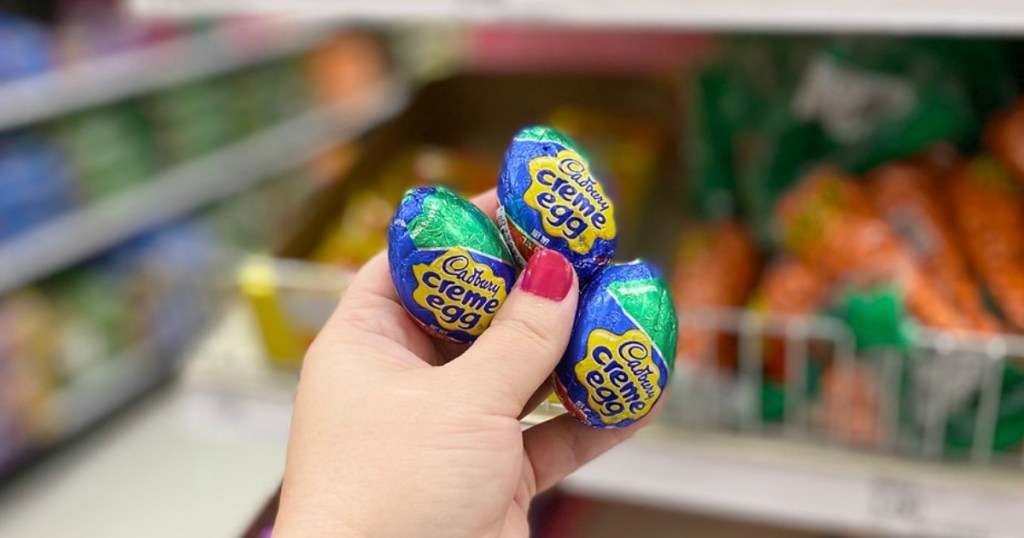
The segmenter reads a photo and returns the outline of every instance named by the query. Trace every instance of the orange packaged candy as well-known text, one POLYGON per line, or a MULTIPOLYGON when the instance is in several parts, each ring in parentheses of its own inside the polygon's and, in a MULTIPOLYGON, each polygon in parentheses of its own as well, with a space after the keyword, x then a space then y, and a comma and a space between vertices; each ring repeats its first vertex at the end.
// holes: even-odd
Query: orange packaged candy
POLYGON ((818 167, 805 177, 802 182, 783 197, 777 207, 776 215, 784 245, 790 252, 833 278, 860 284, 886 283, 898 286, 904 291, 909 310, 922 324, 942 328, 961 328, 968 326, 965 317, 937 290, 937 286, 917 264, 909 250, 900 239, 876 213, 867 197, 857 184, 835 167, 818 167))
MULTIPOLYGON (((803 261, 794 259, 786 259, 773 265, 765 271, 749 304, 751 309, 759 313, 787 316, 811 316, 825 304, 832 289, 832 282, 829 277, 813 266, 803 261)), ((786 360, 784 340, 778 337, 767 337, 763 343, 765 375, 771 380, 780 382, 784 380, 786 375, 786 360)))
POLYGON ((984 136, 984 141, 987 148, 1005 162, 1015 174, 1018 181, 1024 181, 1024 99, 1021 99, 1010 108, 996 115, 987 127, 984 136))
POLYGON ((966 317, 971 330, 990 332, 1000 329, 1000 322, 985 308, 976 282, 968 267, 966 257, 957 239, 953 225, 944 211, 936 190, 936 182, 930 171, 922 165, 895 163, 879 167, 869 175, 868 193, 881 216, 909 249, 919 266, 938 285, 938 291, 966 317))
POLYGON ((970 261, 982 278, 1008 322, 1016 331, 1024 330, 1024 195, 1018 182, 1004 165, 991 157, 979 157, 970 162, 951 178, 947 189, 958 230, 963 241, 970 261))
POLYGON ((686 311, 696 308, 731 308, 741 306, 755 283, 760 258, 751 240, 737 222, 730 220, 714 224, 697 226, 684 232, 672 281, 672 286, 676 306, 683 312, 678 343, 678 354, 684 361, 699 362, 710 354, 714 345, 718 342, 718 361, 728 363, 734 363, 734 354, 727 350, 735 347, 735 342, 711 330, 705 330, 686 322, 686 311))
POLYGON ((759 312, 789 316, 805 316, 813 314, 825 301, 830 290, 830 279, 824 274, 813 266, 800 260, 786 259, 770 267, 763 276, 751 302, 751 308, 759 312))

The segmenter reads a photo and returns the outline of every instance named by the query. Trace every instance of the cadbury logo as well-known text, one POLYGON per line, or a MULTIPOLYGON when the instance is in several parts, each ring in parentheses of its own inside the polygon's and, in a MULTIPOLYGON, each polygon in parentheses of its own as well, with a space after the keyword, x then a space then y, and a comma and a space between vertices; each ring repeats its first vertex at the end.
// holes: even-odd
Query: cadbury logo
POLYGON ((615 238, 616 228, 613 218, 613 209, 600 184, 589 172, 581 157, 572 150, 564 149, 554 157, 546 156, 535 158, 529 163, 530 175, 534 179, 527 190, 525 198, 527 204, 541 212, 544 229, 548 234, 565 238, 573 250, 582 254, 588 252, 596 239, 601 238, 608 240, 615 238))
POLYGON ((488 325, 507 294, 508 285, 505 279, 497 275, 487 263, 478 262, 463 247, 456 247, 449 250, 428 264, 417 264, 412 268, 417 284, 412 296, 416 303, 433 313, 442 328, 449 331, 460 330, 472 335, 479 335, 488 325))
POLYGON ((649 405, 656 401, 661 392, 660 380, 661 372, 652 359, 653 344, 647 334, 638 329, 631 329, 620 335, 603 329, 596 329, 588 336, 586 357, 574 366, 577 379, 587 387, 588 400, 592 409, 613 424, 629 419, 638 419, 645 414, 649 405))

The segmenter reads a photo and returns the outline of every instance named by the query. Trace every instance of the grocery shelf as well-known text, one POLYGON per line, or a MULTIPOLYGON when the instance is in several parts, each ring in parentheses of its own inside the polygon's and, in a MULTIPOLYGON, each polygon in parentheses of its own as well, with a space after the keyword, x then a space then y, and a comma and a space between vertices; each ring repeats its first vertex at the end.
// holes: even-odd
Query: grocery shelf
MULTIPOLYGON (((131 401, 152 389, 171 372, 174 365, 171 358, 156 356, 144 345, 136 345, 92 366, 65 385, 55 390, 47 404, 46 411, 59 426, 54 438, 48 442, 48 446, 58 446, 74 439, 131 401)), ((22 458, 31 459, 37 455, 38 448, 31 445, 24 445, 8 456, 12 462, 22 458)), ((0 480, 6 477, 0 472, 0 480)))
POLYGON ((168 86, 232 71, 310 49, 322 41, 331 31, 328 25, 274 18, 224 24, 190 36, 78 63, 36 76, 29 77, 0 85, 0 131, 60 116, 79 109, 111 102, 168 86))
POLYGON ((0 245, 0 294, 10 291, 98 253, 156 225, 186 214, 206 204, 231 195, 302 164, 331 144, 355 137, 395 114, 404 104, 404 94, 390 87, 379 91, 381 105, 365 113, 339 114, 337 110, 315 109, 304 113, 205 156, 175 167, 154 177, 127 191, 64 216, 0 245))
POLYGON ((1024 483, 1019 475, 986 467, 942 465, 733 434, 675 430, 655 424, 571 476, 562 485, 571 492, 601 497, 773 522, 821 531, 883 534, 887 536, 983 536, 991 538, 1019 536, 1024 523, 1024 483))
POLYGON ((55 405, 64 429, 60 432, 60 440, 70 439, 82 433, 97 422, 155 386, 171 369, 171 361, 154 357, 143 347, 136 347, 121 353, 95 366, 73 380, 56 394, 55 405))
POLYGON ((366 2, 359 0, 338 0, 331 2, 312 0, 271 1, 227 0, 133 0, 133 6, 142 13, 166 15, 244 13, 290 11, 349 19, 384 20, 519 22, 601 26, 673 27, 699 29, 921 33, 967 34, 1021 34, 1024 30, 1024 14, 1017 0, 979 0, 972 2, 957 0, 778 0, 768 5, 760 0, 706 0, 683 2, 672 0, 566 0, 555 5, 537 0, 431 0, 427 1, 381 0, 366 2))

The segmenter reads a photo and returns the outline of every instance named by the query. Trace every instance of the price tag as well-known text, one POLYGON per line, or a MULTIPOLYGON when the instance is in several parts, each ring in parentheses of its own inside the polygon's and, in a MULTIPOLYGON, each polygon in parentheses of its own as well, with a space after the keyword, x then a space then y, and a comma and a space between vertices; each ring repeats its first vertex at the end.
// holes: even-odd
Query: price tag
POLYGON ((871 517, 892 524, 905 525, 916 528, 922 527, 925 508, 925 495, 920 486, 909 482, 882 478, 873 484, 869 497, 868 512, 871 517))
POLYGON ((923 482, 890 477, 874 479, 870 485, 867 515, 872 523, 893 532, 907 532, 915 535, 957 538, 1007 538, 1020 535, 1020 531, 1024 526, 1024 488, 976 484, 965 485, 961 487, 930 485, 923 482))

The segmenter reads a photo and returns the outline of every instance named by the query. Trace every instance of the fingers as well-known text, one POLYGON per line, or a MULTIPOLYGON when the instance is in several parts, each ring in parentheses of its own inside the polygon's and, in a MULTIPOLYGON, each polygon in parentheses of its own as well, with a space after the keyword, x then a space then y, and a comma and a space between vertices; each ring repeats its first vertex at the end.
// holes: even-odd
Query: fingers
POLYGON ((550 377, 543 382, 543 383, 529 398, 518 416, 520 420, 532 412, 552 394, 553 390, 553 384, 550 377))
MULTIPOLYGON (((357 273, 344 293, 336 310, 321 331, 328 336, 348 322, 353 322, 375 334, 390 335, 393 340, 422 357, 438 357, 432 364, 440 364, 458 355, 465 349, 464 345, 439 342, 436 349, 430 343, 430 339, 418 329, 404 311, 390 275, 387 253, 382 251, 366 262, 357 273)), ((496 191, 492 189, 473 198, 472 202, 491 218, 495 218, 497 204, 496 191)))
POLYGON ((572 328, 578 296, 578 283, 572 267, 562 255, 550 250, 540 250, 533 255, 514 289, 507 298, 488 329, 464 354, 447 365, 463 383, 477 388, 487 395, 487 403, 496 405, 494 411, 512 417, 518 416, 532 395, 548 378, 564 351, 572 328))
POLYGON ((498 203, 496 195, 496 189, 493 188, 472 198, 471 202, 479 208, 493 220, 495 220, 497 211, 498 203))
POLYGON ((372 342, 376 346, 398 344, 396 351, 407 350, 431 364, 438 364, 432 340, 416 326, 399 301, 390 277, 385 254, 380 253, 366 263, 356 275, 335 309, 317 336, 316 341, 324 345, 332 346, 346 344, 372 342), (345 329, 358 328, 356 332, 345 329))
POLYGON ((529 429, 523 433, 524 449, 532 467, 535 480, 535 491, 530 493, 534 495, 551 487, 577 469, 630 437, 646 423, 647 419, 622 429, 605 430, 592 428, 580 423, 570 415, 564 414, 529 429))
POLYGON ((363 265, 344 294, 344 296, 368 294, 390 300, 394 302, 398 301, 397 293, 392 282, 389 270, 387 255, 385 251, 381 251, 363 265))

